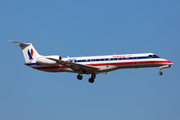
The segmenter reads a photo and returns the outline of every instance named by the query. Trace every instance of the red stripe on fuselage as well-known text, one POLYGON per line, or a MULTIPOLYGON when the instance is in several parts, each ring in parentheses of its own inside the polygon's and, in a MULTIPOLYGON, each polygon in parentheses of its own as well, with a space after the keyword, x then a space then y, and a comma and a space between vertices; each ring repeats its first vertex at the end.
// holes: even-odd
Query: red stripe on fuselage
POLYGON ((68 68, 64 66, 49 66, 47 67, 35 67, 34 69, 42 70, 45 69, 55 69, 68 68))
POLYGON ((111 63, 106 63, 92 64, 88 64, 86 65, 93 66, 103 66, 116 65, 127 65, 140 64, 145 64, 158 63, 173 63, 169 61, 138 61, 136 62, 125 62, 111 63))

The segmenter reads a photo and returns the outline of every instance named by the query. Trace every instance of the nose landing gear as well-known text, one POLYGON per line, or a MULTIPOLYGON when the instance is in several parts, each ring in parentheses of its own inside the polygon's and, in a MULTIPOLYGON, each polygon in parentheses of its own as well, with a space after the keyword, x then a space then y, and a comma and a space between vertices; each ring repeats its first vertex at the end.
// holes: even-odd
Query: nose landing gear
POLYGON ((160 75, 164 74, 161 72, 162 68, 161 67, 160 70, 158 74, 160 75))
POLYGON ((171 65, 167 65, 161 66, 159 68, 160 70, 158 74, 160 75, 164 74, 160 71, 163 69, 171 67, 172 63, 171 65))
POLYGON ((158 74, 161 75, 163 74, 160 70, 158 74))

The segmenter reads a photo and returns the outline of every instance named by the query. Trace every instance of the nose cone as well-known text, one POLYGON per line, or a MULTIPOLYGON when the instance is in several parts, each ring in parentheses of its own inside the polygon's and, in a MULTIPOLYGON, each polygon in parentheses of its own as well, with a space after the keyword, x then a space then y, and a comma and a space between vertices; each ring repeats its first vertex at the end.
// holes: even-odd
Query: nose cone
POLYGON ((170 66, 174 64, 170 61, 166 59, 163 59, 163 63, 167 64, 165 65, 170 65, 170 66))
POLYGON ((169 61, 168 62, 169 65, 173 65, 173 63, 169 61))

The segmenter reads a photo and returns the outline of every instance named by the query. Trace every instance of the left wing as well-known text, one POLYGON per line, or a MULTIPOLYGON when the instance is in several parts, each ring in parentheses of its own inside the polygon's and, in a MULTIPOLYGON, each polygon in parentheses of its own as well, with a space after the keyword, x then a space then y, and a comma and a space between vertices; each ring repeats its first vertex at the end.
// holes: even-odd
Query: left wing
POLYGON ((98 71, 100 69, 98 68, 86 65, 80 64, 70 62, 62 61, 64 60, 59 60, 52 58, 46 58, 54 61, 55 61, 60 64, 72 69, 72 70, 77 71, 80 69, 82 69, 88 72, 89 71, 90 72, 94 71, 98 71))

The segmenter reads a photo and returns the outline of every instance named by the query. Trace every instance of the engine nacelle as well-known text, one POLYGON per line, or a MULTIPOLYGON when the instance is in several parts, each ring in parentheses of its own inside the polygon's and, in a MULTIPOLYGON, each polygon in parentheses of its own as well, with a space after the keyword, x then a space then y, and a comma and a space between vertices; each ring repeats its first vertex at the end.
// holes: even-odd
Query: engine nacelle
POLYGON ((40 57, 36 59, 36 62, 43 65, 50 65, 57 64, 57 62, 49 59, 48 58, 56 59, 57 60, 61 60, 62 59, 61 56, 55 55, 53 56, 46 56, 40 57))

